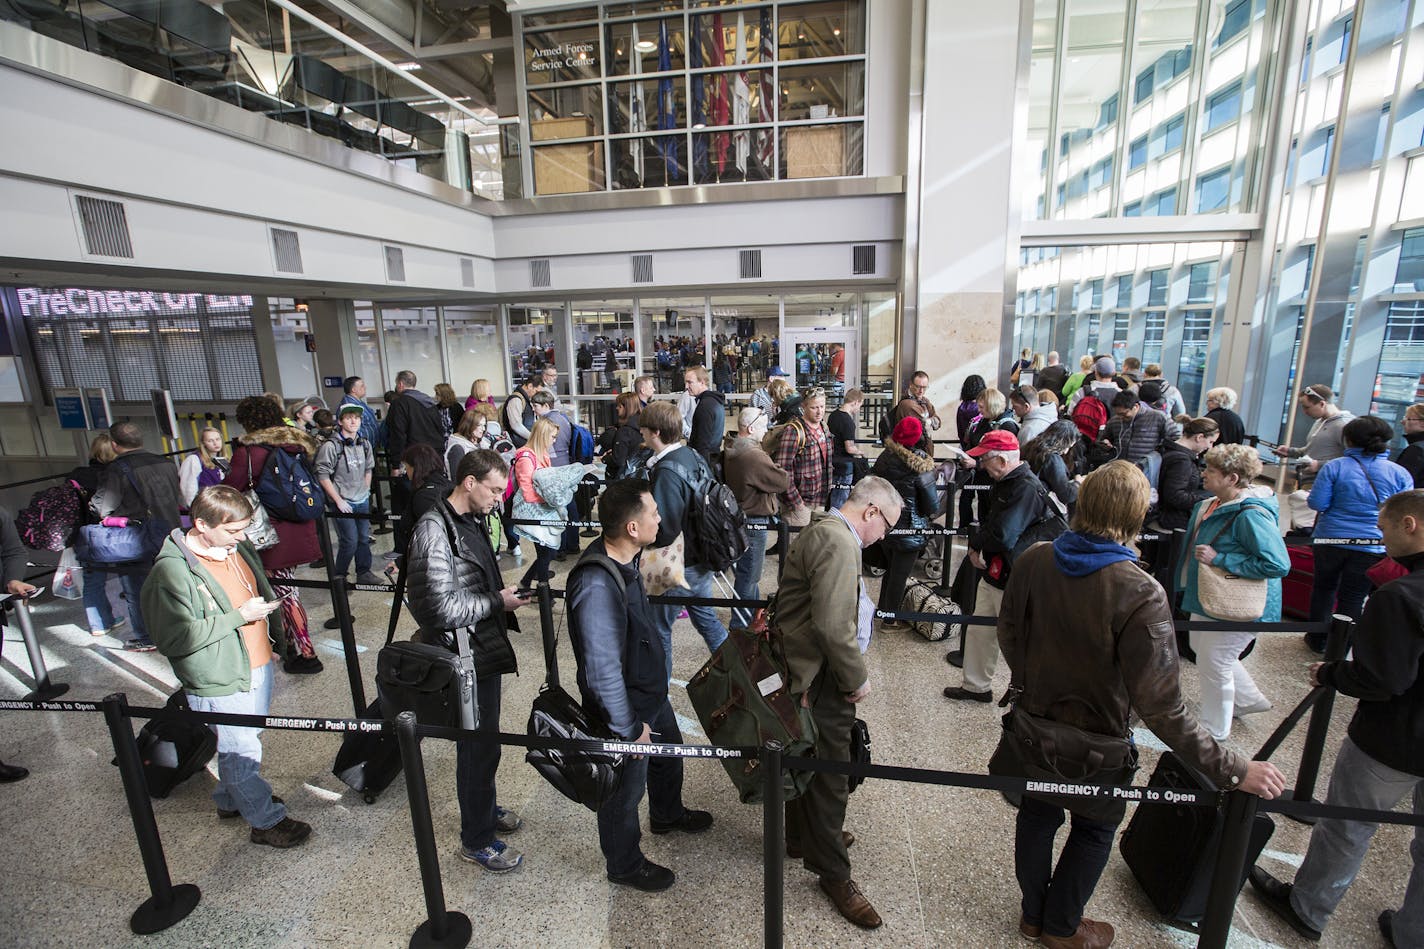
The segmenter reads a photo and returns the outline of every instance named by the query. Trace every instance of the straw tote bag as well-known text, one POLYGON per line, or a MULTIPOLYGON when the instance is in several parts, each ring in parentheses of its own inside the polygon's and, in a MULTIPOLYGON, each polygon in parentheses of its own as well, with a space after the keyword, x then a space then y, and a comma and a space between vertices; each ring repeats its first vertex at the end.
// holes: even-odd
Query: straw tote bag
MULTIPOLYGON (((1204 613, 1211 618, 1224 621, 1255 621, 1264 613, 1267 599, 1267 581, 1263 578, 1248 578, 1229 573, 1224 568, 1202 563, 1198 569, 1197 590, 1198 600, 1204 613)), ((1206 546, 1213 546, 1216 540, 1232 527, 1241 512, 1237 510, 1206 546)))

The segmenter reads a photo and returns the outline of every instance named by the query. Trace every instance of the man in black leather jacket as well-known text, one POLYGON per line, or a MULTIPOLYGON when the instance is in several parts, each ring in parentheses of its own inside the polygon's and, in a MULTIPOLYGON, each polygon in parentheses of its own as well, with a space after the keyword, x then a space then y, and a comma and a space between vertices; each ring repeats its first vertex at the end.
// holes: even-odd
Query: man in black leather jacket
MULTIPOLYGON (((509 467, 497 453, 482 448, 465 454, 458 467, 455 487, 448 498, 422 516, 414 527, 406 557, 408 603, 420 627, 418 637, 426 643, 439 643, 455 650, 453 635, 468 635, 475 663, 480 730, 498 733, 502 674, 517 671, 516 658, 507 633, 508 614, 531 601, 504 584, 482 519, 501 504, 509 467)), ((500 758, 499 743, 457 741, 457 793, 461 814, 461 858, 497 873, 512 870, 522 863, 523 856, 496 837, 496 831, 508 833, 521 827, 521 818, 496 804, 495 778, 500 758)))

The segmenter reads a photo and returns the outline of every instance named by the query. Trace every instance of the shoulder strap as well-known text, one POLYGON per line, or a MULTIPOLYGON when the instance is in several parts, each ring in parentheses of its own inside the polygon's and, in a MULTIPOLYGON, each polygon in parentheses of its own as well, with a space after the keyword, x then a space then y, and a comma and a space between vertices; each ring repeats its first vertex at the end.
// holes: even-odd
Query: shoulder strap
POLYGON ((1236 510, 1231 512, 1225 524, 1217 532, 1213 537, 1211 541, 1207 542, 1205 546, 1214 546, 1215 542, 1227 531, 1232 529, 1236 520, 1244 511, 1245 504, 1243 500, 1236 505, 1236 510))
POLYGON ((152 521, 153 515, 152 508, 143 494, 133 474, 131 466, 125 461, 118 462, 120 469, 124 474, 126 479, 135 492, 140 502, 144 504, 146 516, 152 521))
POLYGON ((1377 504, 1384 503, 1380 500, 1378 487, 1375 483, 1368 467, 1356 456, 1347 456, 1356 462, 1364 473, 1370 485, 1377 504))

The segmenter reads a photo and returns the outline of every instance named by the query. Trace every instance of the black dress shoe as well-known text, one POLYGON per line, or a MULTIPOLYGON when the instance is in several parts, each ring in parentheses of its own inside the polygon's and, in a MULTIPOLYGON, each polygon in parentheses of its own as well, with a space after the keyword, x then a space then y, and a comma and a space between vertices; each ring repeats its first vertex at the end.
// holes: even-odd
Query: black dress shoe
POLYGON ((954 700, 966 700, 984 703, 990 703, 992 699, 992 691, 978 692, 971 691, 959 686, 953 686, 944 688, 943 695, 947 698, 954 700))
POLYGON ((18 766, 7 765, 0 761, 0 783, 11 783, 19 781, 25 778, 29 775, 29 771, 25 768, 18 766))
POLYGON ((674 871, 645 859, 639 868, 631 873, 620 875, 607 874, 607 878, 612 882, 622 885, 630 886, 643 892, 661 892, 672 886, 676 878, 674 871))
POLYGON ((676 831, 693 834, 702 833, 712 826, 714 819, 710 813, 705 811, 686 809, 683 815, 679 820, 672 822, 663 822, 650 819, 650 828, 652 833, 660 835, 676 831))
POLYGON ((1249 872, 1249 880, 1264 905, 1288 924, 1300 935, 1310 941, 1320 941, 1321 931, 1313 928, 1297 914, 1290 901, 1293 885, 1279 880, 1258 866, 1253 866, 1249 872))
POLYGON ((1395 910, 1383 910, 1376 921, 1380 932, 1387 945, 1393 949, 1395 944, 1393 939, 1392 930, 1393 921, 1395 914, 1395 910))
POLYGON ((1304 636, 1304 641, 1308 648, 1314 653, 1318 655, 1323 655, 1326 647, 1327 639, 1326 634, 1316 633, 1306 633, 1304 636))
POLYGON ((964 660, 963 649, 952 649, 946 655, 946 662, 956 668, 962 668, 964 660))
POLYGON ((323 628, 327 630, 340 630, 340 623, 338 617, 333 617, 324 622, 323 628))

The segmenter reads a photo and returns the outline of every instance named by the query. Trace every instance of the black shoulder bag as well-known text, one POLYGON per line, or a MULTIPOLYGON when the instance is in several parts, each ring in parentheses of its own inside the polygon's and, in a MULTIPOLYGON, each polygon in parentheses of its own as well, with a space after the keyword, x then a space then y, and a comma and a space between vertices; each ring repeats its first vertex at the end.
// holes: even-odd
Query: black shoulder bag
MULTIPOLYGON (((415 642, 393 642, 395 627, 392 623, 385 646, 378 652, 376 681, 383 713, 393 720, 401 711, 414 711, 420 724, 473 730, 479 726, 475 666, 469 643, 470 628, 451 630, 456 646, 456 654, 441 645, 415 642)), ((442 516, 453 559, 458 556, 458 547, 452 525, 442 516)))

